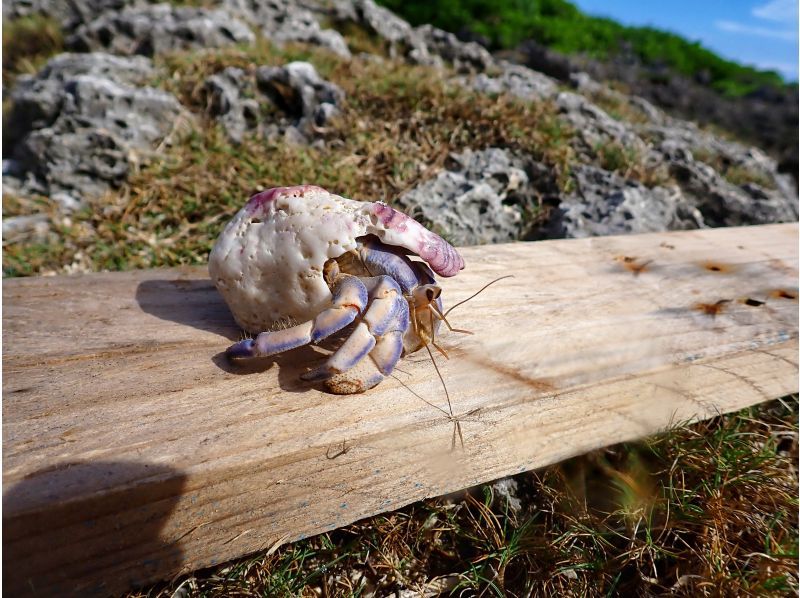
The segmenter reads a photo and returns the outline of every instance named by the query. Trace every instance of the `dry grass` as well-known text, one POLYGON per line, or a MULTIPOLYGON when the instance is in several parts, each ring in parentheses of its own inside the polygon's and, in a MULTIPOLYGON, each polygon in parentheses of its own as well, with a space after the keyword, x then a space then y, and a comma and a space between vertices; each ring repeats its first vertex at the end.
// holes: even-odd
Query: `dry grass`
POLYGON ((610 93, 602 91, 589 94, 588 97, 591 101, 601 108, 610 116, 616 120, 626 122, 632 124, 649 124, 650 120, 646 114, 638 107, 629 100, 626 93, 614 91, 610 93))
POLYGON ((738 164, 733 164, 715 152, 702 148, 697 148, 693 150, 693 157, 697 160, 709 165, 722 175, 731 184, 739 186, 748 183, 754 183, 766 189, 776 189, 775 181, 765 173, 754 170, 738 164))
POLYGON ((664 162, 652 164, 644 153, 630 147, 626 147, 618 142, 608 142, 597 146, 595 150, 596 160, 601 168, 618 174, 624 178, 637 181, 650 188, 674 183, 669 174, 667 166, 664 162))
POLYGON ((569 144, 570 132, 561 126, 551 105, 543 103, 523 103, 507 97, 489 98, 443 82, 441 73, 395 62, 343 61, 328 53, 298 48, 279 51, 262 42, 251 47, 206 53, 200 61, 195 53, 163 58, 164 76, 155 83, 175 93, 196 115, 198 124, 192 132, 163 155, 132 175, 122 190, 90 202, 89 207, 67 219, 57 217, 47 200, 10 201, 4 216, 46 209, 53 215, 53 233, 48 241, 6 245, 4 253, 4 275, 13 276, 75 270, 115 270, 203 263, 225 220, 238 210, 249 195, 260 188, 313 182, 341 195, 368 200, 391 200, 437 172, 450 152, 498 146, 526 152, 550 166, 554 181, 566 181, 572 154, 569 144), (206 77, 230 65, 253 71, 258 64, 281 64, 294 59, 311 59, 322 74, 345 89, 348 101, 341 117, 323 133, 324 148, 293 146, 249 135, 240 146, 229 142, 219 126, 205 118, 202 84, 206 77))
POLYGON ((4 90, 9 90, 17 76, 24 73, 35 73, 45 60, 57 53, 63 48, 63 37, 60 26, 54 19, 38 15, 33 15, 12 20, 3 19, 3 82, 4 90))
POLYGON ((797 475, 798 443, 798 397, 788 398, 671 431, 646 441, 615 446, 538 471, 515 476, 521 508, 516 512, 489 484, 448 498, 426 501, 262 554, 196 573, 172 583, 130 594, 128 598, 179 596, 388 596, 410 589, 412 595, 517 596, 785 596, 797 591, 798 526, 797 475))

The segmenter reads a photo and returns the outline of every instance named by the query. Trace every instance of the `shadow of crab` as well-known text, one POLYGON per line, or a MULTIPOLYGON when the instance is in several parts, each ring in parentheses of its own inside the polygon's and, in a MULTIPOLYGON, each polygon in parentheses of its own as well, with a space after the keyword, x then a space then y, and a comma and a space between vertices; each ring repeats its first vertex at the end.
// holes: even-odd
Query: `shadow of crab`
POLYGON ((142 311, 158 318, 219 335, 230 341, 237 341, 241 336, 241 330, 235 321, 228 307, 210 279, 176 279, 147 279, 137 285, 135 298, 142 311))
POLYGON ((136 290, 136 301, 144 312, 164 320, 220 335, 220 352, 212 357, 212 362, 224 372, 236 375, 249 375, 263 373, 277 364, 279 387, 286 392, 304 392, 313 388, 329 394, 321 382, 308 382, 301 380, 300 376, 323 362, 347 337, 352 330, 351 326, 315 345, 307 345, 269 357, 230 361, 224 351, 231 343, 241 339, 243 334, 241 329, 234 320, 230 310, 210 279, 151 279, 140 282, 136 290))
POLYGON ((346 340, 352 329, 352 325, 316 345, 305 345, 289 351, 265 357, 231 360, 224 350, 218 353, 211 359, 215 365, 227 373, 243 376, 264 373, 274 366, 278 366, 278 380, 280 388, 286 392, 301 393, 312 389, 329 394, 333 394, 325 388, 323 381, 311 382, 302 380, 301 376, 320 365, 346 340))

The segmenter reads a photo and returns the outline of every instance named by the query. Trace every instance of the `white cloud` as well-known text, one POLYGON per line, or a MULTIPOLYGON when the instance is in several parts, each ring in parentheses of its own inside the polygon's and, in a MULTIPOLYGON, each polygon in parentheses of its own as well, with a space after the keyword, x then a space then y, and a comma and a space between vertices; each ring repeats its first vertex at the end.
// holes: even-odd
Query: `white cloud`
POLYGON ((794 25, 798 22, 798 4, 797 0, 772 0, 764 4, 753 8, 752 12, 753 16, 762 19, 781 22, 794 25))
POLYGON ((797 30, 780 30, 763 27, 747 25, 731 21, 720 20, 715 22, 715 27, 726 32, 763 37, 788 41, 797 41, 797 30))
POLYGON ((772 70, 777 71, 783 75, 786 78, 790 80, 796 80, 798 76, 798 66, 796 63, 776 61, 758 61, 753 65, 762 70, 772 70))

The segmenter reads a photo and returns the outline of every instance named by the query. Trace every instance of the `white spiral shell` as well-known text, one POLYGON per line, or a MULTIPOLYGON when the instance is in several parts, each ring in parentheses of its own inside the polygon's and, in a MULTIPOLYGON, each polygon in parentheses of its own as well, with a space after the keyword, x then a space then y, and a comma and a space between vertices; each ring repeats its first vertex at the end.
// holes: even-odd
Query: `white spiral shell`
POLYGON ((303 322, 312 319, 330 304, 330 291, 323 277, 323 267, 326 261, 357 248, 359 238, 369 234, 377 236, 385 243, 404 247, 425 259, 434 271, 443 276, 454 276, 463 266, 463 261, 454 248, 438 236, 407 216, 380 202, 361 202, 334 195, 319 187, 306 185, 271 189, 253 196, 225 227, 212 250, 209 259, 210 276, 230 308, 237 323, 245 330, 254 333, 271 329, 279 321, 303 322))

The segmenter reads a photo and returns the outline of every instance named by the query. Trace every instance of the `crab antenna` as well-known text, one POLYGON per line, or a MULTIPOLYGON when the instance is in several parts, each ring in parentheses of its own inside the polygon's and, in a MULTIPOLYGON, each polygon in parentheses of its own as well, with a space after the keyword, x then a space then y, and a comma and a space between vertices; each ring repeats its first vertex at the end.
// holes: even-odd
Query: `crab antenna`
POLYGON ((429 401, 416 392, 399 378, 393 374, 390 376, 395 379, 403 386, 412 394, 419 399, 425 403, 429 406, 439 411, 449 418, 450 417, 447 411, 441 407, 429 401))
POLYGON ((472 299, 482 292, 487 288, 493 284, 501 280, 514 277, 514 275, 505 275, 494 280, 490 282, 483 287, 478 291, 471 296, 464 300, 463 300, 449 308, 442 316, 447 316, 452 310, 461 305, 472 299))
POLYGON ((449 356, 447 352, 441 347, 432 340, 431 343, 445 358, 449 360, 449 356))
POLYGON ((443 386, 447 400, 450 418, 454 418, 450 396, 443 378, 439 369, 433 357, 433 353, 431 352, 430 348, 427 343, 424 345, 430 357, 438 376, 443 386))

